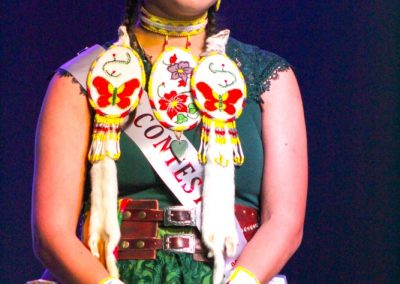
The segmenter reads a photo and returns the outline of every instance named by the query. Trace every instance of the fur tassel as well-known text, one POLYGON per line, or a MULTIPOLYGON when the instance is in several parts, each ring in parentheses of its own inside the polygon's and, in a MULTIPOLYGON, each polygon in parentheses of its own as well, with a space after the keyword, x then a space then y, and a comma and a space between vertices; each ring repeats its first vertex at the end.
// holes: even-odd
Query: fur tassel
MULTIPOLYGON (((224 255, 233 256, 236 252, 238 244, 238 237, 236 228, 234 208, 235 198, 235 193, 234 166, 240 159, 237 158, 241 153, 240 145, 234 124, 207 117, 203 115, 202 121, 203 123, 201 137, 201 143, 199 151, 199 158, 201 162, 205 164, 205 172, 203 188, 202 229, 202 237, 205 244, 209 249, 209 256, 214 258, 213 283, 220 284, 223 279, 225 267, 224 255)), ((225 54, 225 47, 229 38, 229 30, 224 30, 206 39, 206 43, 207 47, 205 52, 200 55, 206 56, 216 52, 220 54, 225 54)))
POLYGON ((117 170, 115 162, 120 156, 120 136, 123 117, 135 108, 140 97, 142 84, 144 83, 144 71, 138 55, 125 47, 130 47, 130 40, 125 26, 120 26, 119 31, 119 38, 112 48, 118 47, 115 52, 126 54, 137 59, 132 61, 129 59, 121 70, 121 74, 117 76, 111 76, 105 69, 105 63, 116 61, 116 54, 109 49, 101 54, 93 63, 88 75, 88 90, 90 103, 95 110, 96 114, 94 120, 91 146, 88 155, 88 159, 92 163, 91 174, 92 187, 88 245, 92 254, 103 261, 103 254, 106 267, 112 277, 118 278, 119 274, 114 252, 119 242, 121 235, 118 219, 118 191, 117 170), (123 88, 124 94, 118 94, 125 98, 127 103, 120 105, 114 101, 105 103, 100 100, 103 94, 115 96, 119 88, 123 88), (138 80, 139 86, 128 85, 129 82, 136 82, 138 80), (96 79, 101 81, 103 83, 95 83, 96 79), (118 80, 126 81, 122 85, 118 80), (111 81, 106 80, 104 76, 108 77, 111 81), (116 80, 116 78, 122 74, 123 76, 116 80), (135 72, 128 73, 137 68, 135 72), (120 86, 117 89, 114 85, 120 86), (112 61, 106 61, 112 58, 112 61))
POLYGON ((206 51, 201 54, 201 56, 206 56, 212 53, 212 52, 216 52, 220 54, 225 54, 225 48, 229 38, 230 32, 229 30, 225 29, 214 35, 207 38, 206 43, 206 51))
POLYGON ((123 45, 131 47, 130 46, 130 39, 125 25, 121 25, 118 30, 118 34, 119 36, 118 41, 114 44, 119 45, 123 45))
POLYGON ((205 175, 203 189, 202 234, 204 242, 210 251, 209 256, 214 256, 214 263, 213 284, 219 284, 223 278, 225 263, 224 258, 225 248, 227 255, 232 256, 235 254, 238 242, 238 238, 235 225, 234 204, 235 189, 234 178, 234 169, 232 145, 228 142, 227 145, 221 145, 216 142, 215 128, 212 124, 210 131, 210 139, 206 154, 207 162, 205 166, 205 175), (225 157, 226 166, 222 166, 216 158, 221 156, 225 157))
POLYGON ((106 265, 109 272, 113 277, 118 278, 119 276, 118 269, 116 265, 116 259, 114 255, 114 251, 120 239, 120 230, 118 220, 118 210, 117 206, 118 193, 117 172, 116 165, 114 160, 106 156, 104 159, 93 164, 91 171, 92 192, 91 195, 91 210, 89 230, 89 247, 93 255, 99 258, 100 254, 98 247, 101 240, 104 240, 105 257, 106 265))

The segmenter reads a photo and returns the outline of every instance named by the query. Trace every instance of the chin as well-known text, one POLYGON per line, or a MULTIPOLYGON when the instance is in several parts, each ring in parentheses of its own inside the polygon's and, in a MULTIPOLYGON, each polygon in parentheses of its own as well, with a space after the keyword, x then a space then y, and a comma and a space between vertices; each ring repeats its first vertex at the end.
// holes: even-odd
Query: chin
POLYGON ((158 16, 161 16, 176 19, 192 19, 198 17, 203 14, 212 6, 216 3, 216 0, 145 0, 144 2, 147 9, 154 10, 150 12, 156 13, 158 12, 163 14, 158 16))

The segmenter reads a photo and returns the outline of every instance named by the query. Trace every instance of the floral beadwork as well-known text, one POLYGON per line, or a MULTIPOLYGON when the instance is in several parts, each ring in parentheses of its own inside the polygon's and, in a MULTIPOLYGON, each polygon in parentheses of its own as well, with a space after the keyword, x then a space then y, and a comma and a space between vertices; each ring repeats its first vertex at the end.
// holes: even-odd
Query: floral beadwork
MULTIPOLYGON (((170 93, 166 93, 163 98, 159 100, 160 108, 160 110, 167 111, 167 114, 170 119, 172 119, 180 112, 186 113, 188 112, 188 108, 185 103, 188 97, 187 95, 183 94, 178 95, 176 91, 171 91, 170 93)), ((177 121, 177 123, 181 123, 179 122, 177 121)))
MULTIPOLYGON (((185 84, 182 86, 185 86, 189 76, 191 75, 193 69, 190 65, 188 61, 182 61, 177 63, 171 64, 167 69, 170 73, 171 71, 171 78, 172 80, 176 80, 180 79, 180 84, 185 84)), ((175 55, 175 59, 176 61, 176 57, 175 55)))
POLYGON ((148 89, 148 93, 151 105, 154 113, 159 122, 165 127, 170 128, 175 131, 182 131, 192 129, 200 122, 200 115, 195 105, 191 95, 190 81, 194 67, 197 63, 196 58, 192 56, 188 50, 177 48, 167 47, 164 51, 158 58, 152 67, 148 89))

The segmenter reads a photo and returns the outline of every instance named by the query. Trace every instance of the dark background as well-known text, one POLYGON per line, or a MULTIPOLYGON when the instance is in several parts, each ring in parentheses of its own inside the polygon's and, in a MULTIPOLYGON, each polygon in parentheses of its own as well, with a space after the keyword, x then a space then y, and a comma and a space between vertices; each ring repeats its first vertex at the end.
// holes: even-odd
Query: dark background
MULTIPOLYGON (((279 54, 293 64, 302 90, 308 129, 310 169, 309 196, 303 245, 284 269, 290 283, 399 283, 400 276, 399 181, 399 74, 399 5, 393 1, 314 1, 233 1, 223 0, 220 14, 225 25, 231 27, 233 37, 279 54)), ((1 19, 1 128, 1 221, 0 234, 1 248, 0 283, 20 283, 38 277, 42 270, 41 264, 35 259, 31 247, 30 224, 30 206, 35 126, 50 74, 60 65, 86 46, 112 39, 122 18, 125 1, 72 1, 4 1, 0 3, 1 19)))

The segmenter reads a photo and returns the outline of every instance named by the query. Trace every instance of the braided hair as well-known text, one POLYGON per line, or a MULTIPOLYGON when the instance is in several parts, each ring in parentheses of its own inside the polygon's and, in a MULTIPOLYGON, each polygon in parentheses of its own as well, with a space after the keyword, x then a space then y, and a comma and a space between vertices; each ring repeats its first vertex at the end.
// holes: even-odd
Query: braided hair
POLYGON ((208 11, 208 21, 206 29, 206 36, 207 38, 219 32, 219 29, 217 23, 216 10, 215 5, 211 7, 210 7, 208 11))
POLYGON ((130 45, 133 46, 135 37, 134 34, 134 27, 137 21, 139 11, 141 4, 142 6, 142 1, 140 0, 127 0, 125 14, 124 19, 122 25, 124 25, 125 26, 129 36, 130 40, 130 45))
MULTIPOLYGON (((131 42, 131 46, 133 46, 134 33, 133 31, 137 21, 140 8, 142 4, 143 0, 127 0, 125 14, 124 19, 122 23, 126 28, 131 42)), ((219 30, 217 25, 215 5, 210 7, 208 11, 208 23, 206 29, 206 37, 216 34, 219 30)))

